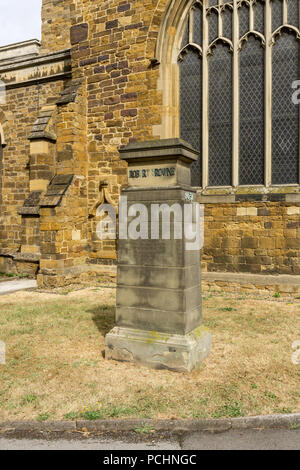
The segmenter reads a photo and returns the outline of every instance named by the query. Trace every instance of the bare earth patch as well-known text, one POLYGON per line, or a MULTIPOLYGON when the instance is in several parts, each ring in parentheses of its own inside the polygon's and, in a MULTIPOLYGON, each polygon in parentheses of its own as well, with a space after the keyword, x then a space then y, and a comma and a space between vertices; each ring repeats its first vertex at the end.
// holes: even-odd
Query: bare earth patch
POLYGON ((0 339, 6 343, 7 354, 6 365, 0 365, 0 421, 34 419, 43 420, 120 417, 184 418, 193 417, 228 417, 300 411, 300 366, 291 363, 292 343, 300 337, 300 298, 257 298, 241 294, 206 292, 204 296, 204 323, 213 333, 213 351, 199 369, 189 374, 172 372, 165 370, 153 370, 132 364, 103 360, 104 336, 114 326, 115 288, 92 287, 77 291, 53 293, 35 292, 22 292, 0 297, 0 339))

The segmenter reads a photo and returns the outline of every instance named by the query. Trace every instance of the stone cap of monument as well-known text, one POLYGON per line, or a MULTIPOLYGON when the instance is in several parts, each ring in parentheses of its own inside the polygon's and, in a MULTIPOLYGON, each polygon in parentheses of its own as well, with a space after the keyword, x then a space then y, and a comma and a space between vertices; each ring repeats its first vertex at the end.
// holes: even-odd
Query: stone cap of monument
POLYGON ((136 142, 120 148, 120 158, 128 163, 128 188, 142 188, 173 187, 182 185, 186 185, 190 186, 191 182, 190 165, 198 160, 199 152, 186 142, 178 138, 165 139, 142 142, 136 142))
POLYGON ((132 164, 140 161, 151 160, 157 161, 167 159, 173 159, 180 160, 186 163, 192 163, 198 160, 200 152, 193 148, 190 144, 179 138, 171 138, 169 139, 164 139, 142 142, 135 142, 125 146, 120 147, 119 151, 121 160, 124 160, 132 164))

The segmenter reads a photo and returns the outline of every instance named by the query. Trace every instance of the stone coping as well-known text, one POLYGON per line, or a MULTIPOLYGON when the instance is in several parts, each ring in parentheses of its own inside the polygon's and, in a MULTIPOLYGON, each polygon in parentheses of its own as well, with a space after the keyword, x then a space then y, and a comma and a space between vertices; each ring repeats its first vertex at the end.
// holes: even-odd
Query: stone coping
POLYGON ((0 47, 0 52, 13 49, 17 49, 21 48, 25 46, 34 45, 41 46, 41 41, 37 39, 33 38, 35 39, 31 39, 19 42, 6 45, 0 47))
POLYGON ((27 262, 32 263, 39 263, 39 262, 41 255, 36 253, 24 253, 7 251, 3 250, 5 251, 0 252, 0 257, 9 258, 13 259, 15 261, 27 262))
MULTIPOLYGON (((291 275, 279 274, 277 275, 265 274, 235 273, 227 272, 202 272, 202 280, 205 282, 224 282, 240 284, 248 284, 265 286, 266 285, 273 285, 300 286, 300 275, 291 275)), ((64 274, 72 274, 77 275, 81 273, 97 271, 102 273, 104 270, 116 272, 117 268, 116 264, 116 260, 104 260, 98 263, 94 260, 87 260, 87 263, 82 265, 72 267, 64 270, 64 274)), ((38 262, 39 255, 22 255, 19 253, 6 252, 0 252, 0 257, 10 257, 34 262, 38 262)))
POLYGON ((50 182, 47 188, 46 192, 40 201, 40 207, 55 207, 60 204, 63 197, 67 191, 73 180, 74 176, 72 173, 68 175, 55 175, 50 182))
POLYGON ((59 98, 56 103, 58 105, 64 105, 73 102, 75 102, 78 92, 79 89, 82 83, 82 79, 73 79, 66 87, 62 92, 60 97, 59 98))
POLYGON ((142 149, 148 149, 150 150, 154 148, 156 149, 175 148, 185 148, 194 152, 198 154, 199 152, 195 149, 187 142, 182 139, 178 138, 171 138, 167 139, 151 140, 139 142, 133 142, 125 146, 125 145, 120 147, 120 153, 129 150, 133 150, 138 151, 142 149))
POLYGON ((70 48, 65 50, 36 56, 27 58, 20 55, 19 60, 15 60, 10 63, 7 61, 2 66, 0 62, 0 74, 3 74, 4 72, 22 69, 29 67, 37 66, 46 64, 50 64, 54 62, 58 62, 72 59, 71 58, 70 53, 70 48))
POLYGON ((245 194, 238 188, 227 193, 225 192, 221 193, 210 189, 202 190, 201 188, 193 187, 197 192, 197 202, 205 204, 229 204, 236 203, 240 204, 247 203, 266 203, 273 202, 297 204, 300 204, 300 192, 295 192, 294 188, 283 188, 282 192, 278 192, 278 189, 272 188, 268 188, 266 192, 259 192, 254 188, 249 187, 249 191, 245 194))
POLYGON ((172 159, 177 159, 189 162, 193 162, 198 160, 199 152, 193 148, 190 144, 178 138, 174 138, 172 139, 165 139, 142 142, 134 142, 126 146, 122 146, 119 150, 121 160, 125 160, 129 163, 134 163, 140 161, 150 160, 153 162, 157 162, 161 160, 172 159))
POLYGON ((1 66, 18 62, 22 59, 25 60, 33 58, 39 55, 40 51, 41 43, 36 39, 29 40, 20 42, 6 45, 0 47, 0 62, 1 66))

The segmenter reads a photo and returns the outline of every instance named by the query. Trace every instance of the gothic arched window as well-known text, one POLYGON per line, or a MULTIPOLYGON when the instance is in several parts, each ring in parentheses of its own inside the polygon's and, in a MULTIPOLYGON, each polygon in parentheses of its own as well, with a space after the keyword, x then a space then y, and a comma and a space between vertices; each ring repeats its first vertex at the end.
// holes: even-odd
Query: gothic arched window
POLYGON ((178 59, 180 75, 180 136, 200 151, 200 159, 192 168, 192 184, 196 186, 282 185, 299 184, 299 107, 292 98, 299 75, 300 32, 299 27, 299 0, 196 0, 191 7, 187 16, 178 59))

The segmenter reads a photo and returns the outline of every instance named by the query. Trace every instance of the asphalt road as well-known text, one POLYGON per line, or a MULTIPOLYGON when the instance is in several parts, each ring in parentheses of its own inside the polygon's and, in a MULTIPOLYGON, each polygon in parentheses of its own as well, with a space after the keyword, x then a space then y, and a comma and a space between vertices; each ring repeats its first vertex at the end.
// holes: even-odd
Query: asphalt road
POLYGON ((132 443, 127 443, 122 441, 112 440, 107 440, 90 438, 85 441, 81 440, 61 440, 53 441, 20 439, 22 440, 0 438, 0 450, 113 450, 173 450, 180 450, 181 448, 177 442, 170 442, 166 441, 153 443, 146 442, 132 443))
POLYGON ((191 434, 182 439, 180 443, 175 440, 171 442, 169 441, 128 443, 123 441, 88 438, 85 440, 64 440, 50 441, 44 440, 12 439, 0 438, 0 450, 144 450, 148 451, 155 450, 260 450, 300 450, 300 429, 291 430, 277 429, 269 429, 257 430, 247 429, 245 430, 231 430, 224 432, 215 434, 204 432, 191 434))

